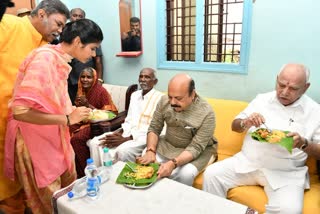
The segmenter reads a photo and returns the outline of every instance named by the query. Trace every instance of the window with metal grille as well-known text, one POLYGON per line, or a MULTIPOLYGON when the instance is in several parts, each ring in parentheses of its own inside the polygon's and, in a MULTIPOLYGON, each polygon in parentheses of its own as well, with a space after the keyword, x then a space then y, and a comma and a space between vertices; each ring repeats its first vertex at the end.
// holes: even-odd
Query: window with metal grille
POLYGON ((167 54, 167 60, 180 61, 195 61, 195 32, 196 22, 195 24, 196 16, 195 11, 196 7, 195 0, 167 0, 167 54))
POLYGON ((179 69, 202 70, 236 72, 245 73, 248 62, 249 42, 249 37, 251 21, 252 0, 159 0, 158 3, 158 33, 159 37, 158 44, 158 68, 179 69))
POLYGON ((237 63, 239 62, 241 43, 242 16, 243 6, 243 1, 231 0, 205 0, 205 14, 204 21, 205 25, 204 32, 204 61, 213 62, 224 62, 237 63))

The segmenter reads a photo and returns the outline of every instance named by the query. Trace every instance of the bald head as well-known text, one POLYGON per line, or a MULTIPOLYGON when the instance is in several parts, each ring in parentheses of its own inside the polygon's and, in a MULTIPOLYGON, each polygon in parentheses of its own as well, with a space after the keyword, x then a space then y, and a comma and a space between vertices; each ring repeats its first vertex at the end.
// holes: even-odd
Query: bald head
POLYGON ((303 64, 299 64, 289 63, 291 64, 287 64, 283 65, 279 72, 278 76, 283 75, 287 75, 292 76, 305 83, 308 83, 309 81, 310 72, 308 68, 304 65, 303 64))
POLYGON ((181 73, 174 76, 170 81, 168 87, 168 94, 170 103, 174 110, 178 112, 182 111, 186 109, 191 105, 193 100, 195 96, 195 85, 193 80, 189 75, 181 73))
POLYGON ((189 94, 190 96, 195 88, 195 85, 194 80, 188 75, 183 73, 175 75, 172 79, 171 79, 169 83, 169 88, 171 84, 173 86, 174 86, 187 88, 189 94))
POLYGON ((282 67, 277 77, 277 82, 276 86, 277 96, 279 102, 286 106, 291 104, 298 100, 306 91, 310 85, 309 80, 309 69, 305 66, 301 64, 297 64, 291 63, 292 64, 287 64, 282 67))

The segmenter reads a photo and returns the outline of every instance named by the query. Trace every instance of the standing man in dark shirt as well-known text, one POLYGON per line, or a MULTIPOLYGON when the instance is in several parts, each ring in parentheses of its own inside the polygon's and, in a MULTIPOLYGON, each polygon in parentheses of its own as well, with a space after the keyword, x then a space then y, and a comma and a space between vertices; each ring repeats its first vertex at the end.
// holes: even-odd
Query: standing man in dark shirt
MULTIPOLYGON (((103 81, 103 73, 102 54, 101 47, 100 47, 96 49, 96 56, 92 58, 92 59, 85 63, 83 63, 75 59, 73 59, 71 63, 72 69, 69 75, 68 82, 68 90, 69 96, 73 105, 75 100, 77 92, 78 86, 78 81, 80 74, 84 68, 89 67, 95 68, 95 69, 97 73, 98 80, 102 85, 103 81)), ((85 11, 80 8, 75 8, 70 11, 70 21, 74 21, 85 18, 86 14, 85 15, 85 11)))
POLYGON ((140 19, 136 17, 132 17, 130 20, 130 31, 126 32, 125 32, 121 35, 122 43, 122 50, 125 51, 141 51, 140 26, 140 19))

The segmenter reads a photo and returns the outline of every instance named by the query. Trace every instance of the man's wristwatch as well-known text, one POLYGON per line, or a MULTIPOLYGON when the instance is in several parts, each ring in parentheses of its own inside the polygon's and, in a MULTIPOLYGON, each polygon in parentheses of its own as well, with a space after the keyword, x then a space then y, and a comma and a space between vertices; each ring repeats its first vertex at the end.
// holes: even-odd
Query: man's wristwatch
POLYGON ((156 154, 156 151, 151 148, 149 148, 145 151, 148 152, 149 151, 155 154, 156 154))
POLYGON ((177 165, 177 160, 174 158, 169 160, 172 161, 174 164, 174 168, 177 168, 178 164, 177 165))
POLYGON ((240 124, 240 128, 243 130, 247 129, 247 128, 244 122, 244 119, 241 119, 240 124))
POLYGON ((302 150, 306 149, 307 148, 309 144, 307 139, 305 139, 305 143, 302 144, 299 149, 302 150))

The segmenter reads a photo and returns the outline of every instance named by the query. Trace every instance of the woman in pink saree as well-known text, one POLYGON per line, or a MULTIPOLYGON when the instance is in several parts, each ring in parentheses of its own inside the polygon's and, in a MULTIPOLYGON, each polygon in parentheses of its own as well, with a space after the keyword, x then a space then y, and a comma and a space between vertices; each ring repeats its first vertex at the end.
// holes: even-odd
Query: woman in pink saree
POLYGON ((47 45, 32 51, 20 66, 12 98, 9 103, 8 122, 5 143, 5 174, 11 179, 17 179, 21 185, 27 206, 35 213, 52 213, 51 198, 54 192, 72 183, 76 178, 74 162, 74 153, 70 143, 69 126, 88 118, 90 109, 86 107, 73 108, 69 98, 67 88, 67 79, 71 68, 68 63, 73 57, 83 62, 95 56, 95 50, 100 44, 103 38, 102 32, 98 25, 87 19, 67 23, 60 37, 61 44, 57 45, 47 45))

